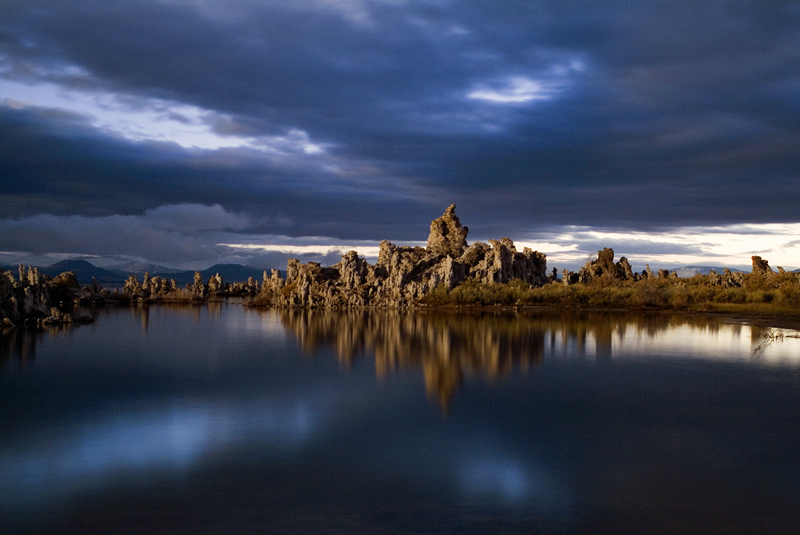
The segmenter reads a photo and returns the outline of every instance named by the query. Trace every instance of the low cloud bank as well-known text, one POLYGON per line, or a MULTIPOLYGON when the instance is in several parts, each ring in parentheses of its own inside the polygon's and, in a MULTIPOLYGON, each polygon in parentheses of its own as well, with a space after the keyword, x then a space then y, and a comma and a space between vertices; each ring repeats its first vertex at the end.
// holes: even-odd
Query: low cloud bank
MULTIPOLYGON (((137 215, 86 216, 42 214, 16 219, 0 219, 0 233, 3 237, 0 263, 8 265, 19 263, 47 265, 66 258, 83 258, 101 267, 131 261, 152 263, 183 269, 202 269, 217 263, 233 263, 258 267, 284 269, 289 258, 299 258, 302 262, 315 261, 327 265, 337 263, 342 255, 352 249, 372 263, 376 260, 379 240, 388 239, 399 245, 424 245, 425 235, 419 235, 419 241, 405 241, 394 236, 375 235, 372 240, 350 240, 329 236, 289 236, 259 232, 264 222, 258 216, 230 211, 218 204, 177 204, 160 206, 137 215)), ((722 227, 682 227, 653 232, 634 232, 574 226, 551 227, 519 236, 508 233, 491 235, 475 227, 467 238, 470 243, 508 235, 521 247, 527 246, 546 253, 549 268, 577 270, 603 247, 613 247, 618 257, 626 256, 637 271, 649 263, 654 268, 670 268, 684 266, 719 266, 748 269, 751 255, 763 256, 773 264, 794 270, 793 260, 800 257, 800 224, 753 224, 722 227)))

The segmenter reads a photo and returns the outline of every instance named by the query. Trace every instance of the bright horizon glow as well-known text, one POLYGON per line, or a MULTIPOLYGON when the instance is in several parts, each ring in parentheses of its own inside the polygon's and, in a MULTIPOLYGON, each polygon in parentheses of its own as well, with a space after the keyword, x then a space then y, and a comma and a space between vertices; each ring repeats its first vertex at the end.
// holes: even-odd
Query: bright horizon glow
MULTIPOLYGON (((352 250, 373 264, 378 258, 380 240, 348 240, 327 236, 308 236, 292 237, 275 234, 250 234, 247 229, 260 225, 261 221, 245 214, 230 212, 220 206, 179 204, 161 206, 138 215, 114 216, 59 216, 44 214, 18 219, 0 219, 0 233, 11 237, 33 232, 37 235, 35 249, 27 250, 22 242, 0 251, 0 264, 10 266, 19 263, 44 266, 69 258, 87 258, 98 266, 118 264, 130 261, 187 269, 220 263, 260 265, 269 254, 279 255, 281 265, 269 266, 282 268, 286 258, 296 257, 323 263, 335 263, 331 255, 342 255, 352 250), (150 237, 149 241, 131 249, 130 241, 109 240, 109 229, 114 229, 113 234, 150 237), (81 240, 72 240, 70 236, 80 236, 81 240)), ((607 230, 581 226, 554 227, 545 232, 524 235, 514 242, 518 252, 527 247, 546 254, 548 268, 578 270, 587 262, 596 258, 598 249, 613 247, 617 261, 624 255, 638 272, 648 263, 652 269, 676 269, 686 266, 727 267, 749 271, 752 256, 757 255, 768 261, 774 270, 780 266, 790 271, 800 266, 800 223, 675 227, 659 232, 607 230)), ((387 236, 397 246, 426 246, 426 241, 406 241, 387 236)), ((478 234, 469 244, 479 241, 488 243, 488 238, 478 234)))
MULTIPOLYGON (((596 242, 601 247, 611 242, 624 244, 619 250, 615 249, 615 260, 625 255, 633 265, 643 267, 648 264, 654 269, 684 266, 710 266, 740 268, 751 264, 751 257, 757 255, 767 260, 776 271, 778 266, 791 270, 800 265, 800 223, 787 224, 754 224, 707 227, 684 227, 662 232, 625 232, 594 230, 587 227, 568 227, 551 235, 547 241, 513 241, 518 252, 526 248, 546 253, 549 268, 567 265, 574 269, 595 258, 597 250, 587 248, 586 242, 596 242), (696 254, 682 253, 636 253, 637 246, 647 245, 651 249, 654 244, 663 244, 666 249, 676 246, 694 247, 702 251, 696 254), (625 242, 633 244, 625 248, 625 242)), ((302 245, 282 244, 241 244, 231 243, 219 244, 229 248, 302 255, 315 254, 324 255, 336 252, 345 253, 353 249, 363 258, 377 258, 379 247, 366 241, 361 245, 324 245, 325 238, 316 238, 317 244, 302 245)), ((417 241, 396 245, 425 246, 425 242, 417 241)))
POLYGON ((275 252, 302 255, 316 254, 317 255, 326 255, 337 252, 343 255, 350 251, 355 251, 363 258, 378 258, 380 246, 337 245, 325 245, 321 244, 311 245, 269 244, 235 244, 221 243, 217 245, 235 249, 259 251, 264 252, 275 252))
MULTIPOLYGON (((635 265, 651 264, 653 268, 662 265, 713 265, 725 267, 750 265, 752 256, 757 255, 768 261, 773 268, 780 266, 788 268, 800 266, 800 223, 776 223, 772 224, 742 224, 706 227, 696 226, 681 227, 662 232, 610 231, 595 230, 585 227, 570 227, 553 238, 554 243, 567 243, 577 241, 594 241, 599 244, 612 242, 624 244, 620 250, 615 250, 616 260, 625 255, 635 265), (698 253, 636 253, 636 243, 664 244, 665 249, 675 246, 691 247, 697 249, 698 253), (625 243, 630 244, 630 251, 625 248, 625 243)), ((575 256, 568 251, 559 251, 553 257, 571 261, 575 256)))

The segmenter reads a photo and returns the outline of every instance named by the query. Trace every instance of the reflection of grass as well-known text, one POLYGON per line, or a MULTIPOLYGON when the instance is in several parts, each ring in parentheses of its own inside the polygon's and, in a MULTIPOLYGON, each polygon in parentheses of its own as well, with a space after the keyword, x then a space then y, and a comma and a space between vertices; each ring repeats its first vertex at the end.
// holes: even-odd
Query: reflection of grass
POLYGON ((775 329, 768 329, 761 337, 766 341, 772 342, 777 341, 782 341, 786 338, 800 338, 800 333, 796 332, 789 333, 775 329))
MULTIPOLYGON (((150 304, 161 303, 195 303, 199 301, 205 301, 196 295, 193 290, 185 288, 179 288, 176 290, 147 296, 143 301, 150 304)), ((138 301, 138 298, 133 296, 129 293, 117 290, 108 295, 107 298, 109 301, 127 305, 138 301)))
POLYGON ((781 330, 772 328, 765 330, 761 337, 763 341, 755 348, 754 353, 755 355, 759 355, 769 346, 776 342, 781 342, 787 339, 800 339, 800 332, 788 332, 781 330))
POLYGON ((518 279, 506 284, 483 284, 470 280, 449 291, 440 286, 423 300, 423 304, 431 306, 487 306, 495 305, 518 306, 535 306, 540 305, 564 308, 612 308, 668 310, 774 315, 800 315, 800 278, 791 273, 781 273, 766 277, 756 274, 745 274, 739 287, 727 287, 714 284, 710 276, 698 275, 690 278, 668 279, 648 279, 636 281, 603 281, 594 283, 565 286, 559 283, 553 283, 532 289, 518 279))
POLYGON ((161 295, 151 296, 151 301, 155 302, 172 303, 192 303, 198 301, 198 297, 195 295, 193 290, 181 288, 175 291, 167 293, 161 295))

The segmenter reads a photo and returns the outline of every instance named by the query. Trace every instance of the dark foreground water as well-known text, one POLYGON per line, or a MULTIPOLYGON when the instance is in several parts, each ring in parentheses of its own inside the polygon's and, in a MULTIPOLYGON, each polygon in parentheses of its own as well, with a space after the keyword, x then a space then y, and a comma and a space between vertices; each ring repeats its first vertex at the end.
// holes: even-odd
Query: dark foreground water
POLYGON ((800 534, 800 344, 789 338, 761 347, 761 330, 702 318, 603 314, 486 313, 470 314, 248 310, 234 303, 204 306, 98 310, 96 324, 36 333, 5 331, 0 339, 0 533, 139 533, 143 534, 340 533, 800 534))

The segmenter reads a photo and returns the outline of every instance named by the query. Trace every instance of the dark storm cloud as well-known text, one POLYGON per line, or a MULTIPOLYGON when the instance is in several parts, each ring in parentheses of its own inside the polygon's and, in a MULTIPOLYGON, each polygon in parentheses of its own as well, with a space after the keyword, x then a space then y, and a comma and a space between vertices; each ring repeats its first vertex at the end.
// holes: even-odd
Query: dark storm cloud
MULTIPOLYGON (((367 188, 357 188, 335 176, 322 175, 318 168, 267 159, 259 151, 232 148, 209 152, 184 149, 172 143, 138 143, 115 137, 103 136, 86 124, 84 117, 49 109, 16 110, 0 105, 0 155, 3 161, 0 176, 4 217, 20 217, 30 214, 48 213, 57 215, 80 214, 98 216, 117 214, 140 214, 146 209, 173 203, 220 203, 254 214, 251 231, 256 232, 278 232, 293 235, 338 235, 344 238, 356 238, 365 233, 358 223, 374 220, 377 229, 392 233, 391 223, 400 224, 403 212, 414 211, 401 199, 393 199, 367 188), (341 207, 331 201, 338 193, 363 206, 340 213, 341 207), (387 223, 378 223, 380 213, 395 217, 387 223)), ((430 214, 418 218, 425 228, 430 214)))
POLYGON ((190 104, 210 112, 208 124, 217 135, 233 137, 286 136, 298 130, 327 148, 324 155, 277 158, 254 149, 191 150, 164 143, 143 143, 110 136, 80 118, 40 111, 0 109, 0 177, 7 218, 42 213, 131 214, 166 204, 215 204, 252 215, 252 231, 375 239, 417 240, 426 237, 427 223, 453 201, 476 237, 522 233, 545 225, 572 224, 661 229, 679 225, 796 221, 800 190, 800 74, 800 11, 796 2, 740 2, 386 1, 237 1, 222 3, 189 0, 36 2, 8 0, 0 11, 0 76, 33 84, 45 80, 71 88, 114 92, 127 97, 133 109, 146 98, 190 104))

